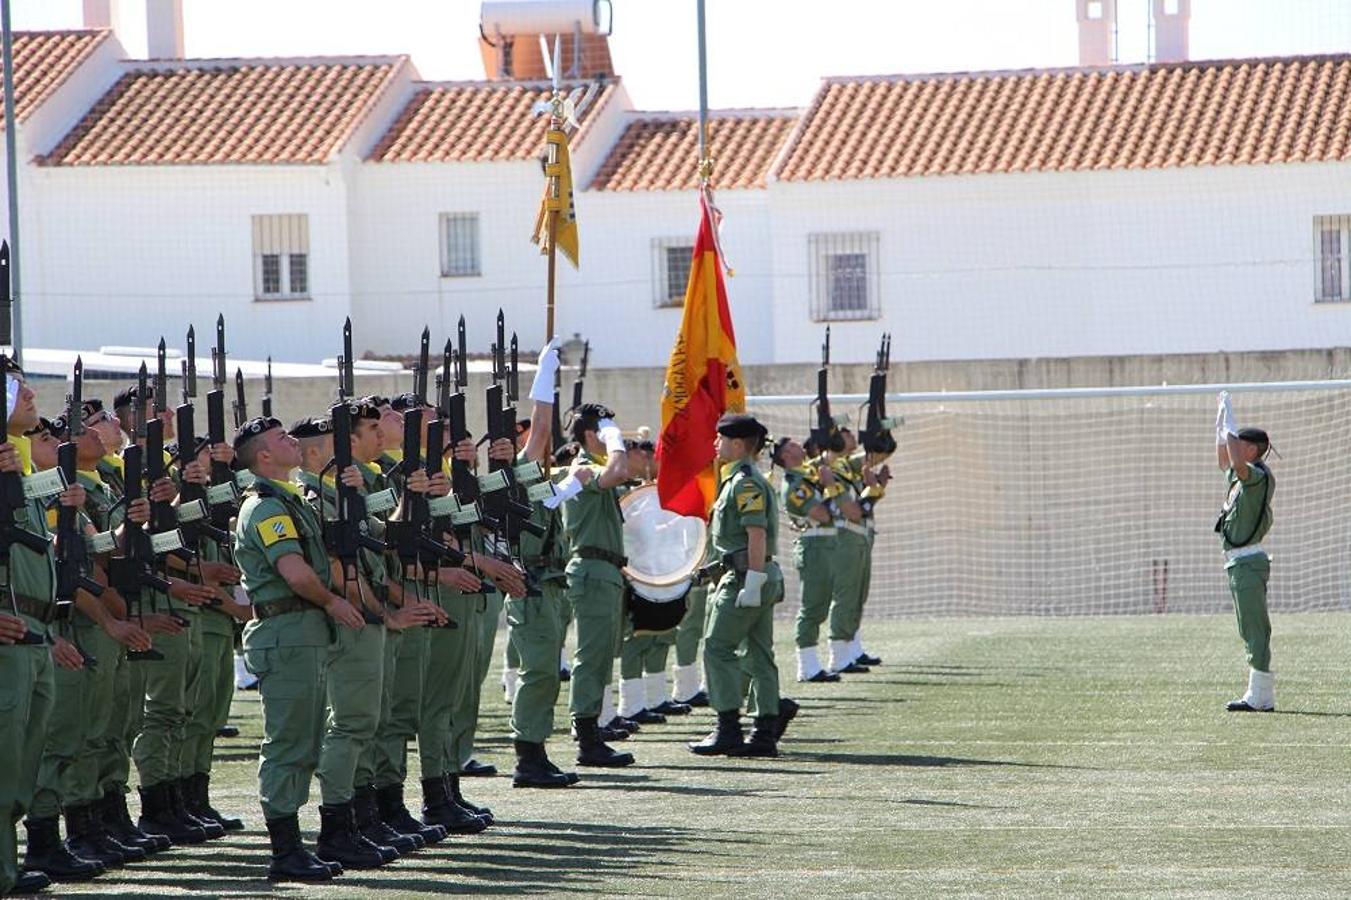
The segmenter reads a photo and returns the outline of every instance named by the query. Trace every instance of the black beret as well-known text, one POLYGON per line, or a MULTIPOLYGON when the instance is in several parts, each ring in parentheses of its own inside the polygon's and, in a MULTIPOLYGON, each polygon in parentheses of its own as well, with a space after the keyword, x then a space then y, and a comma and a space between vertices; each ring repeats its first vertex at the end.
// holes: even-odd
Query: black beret
POLYGON ((517 420, 516 425, 516 430, 518 434, 527 431, 531 428, 531 419, 527 418, 522 418, 517 420))
POLYGON ((46 417, 39 417, 38 424, 32 428, 24 432, 24 436, 35 436, 45 432, 59 439, 61 438, 65 430, 65 422, 64 418, 58 418, 60 429, 58 432, 56 423, 46 417))
POLYGON ((81 409, 82 418, 88 418, 104 411, 104 407, 102 400, 97 398, 92 398, 83 401, 81 409))
POLYGON ((299 439, 320 437, 332 433, 332 422, 328 416, 309 416, 296 420, 288 429, 288 434, 299 439))
POLYGON ((778 465, 782 465, 780 455, 785 446, 794 439, 785 436, 776 440, 770 455, 771 462, 778 465))
POLYGON ((1255 427, 1244 427, 1239 430, 1236 436, 1238 439, 1257 445, 1264 454, 1270 445, 1269 435, 1262 429, 1255 427))
POLYGON ((606 418, 614 418, 615 414, 612 410, 602 404, 596 403, 583 403, 577 410, 577 416, 599 419, 606 418))
POLYGON ((252 439, 273 429, 283 427, 281 421, 273 417, 263 417, 259 416, 249 420, 239 427, 234 436, 232 442, 233 449, 238 452, 252 439))
POLYGON ((392 409, 399 411, 422 408, 425 404, 412 392, 405 392, 394 396, 390 399, 389 404, 392 409))
POLYGON ((763 439, 767 434, 765 427, 749 414, 732 414, 728 413, 719 419, 717 425, 717 432, 725 437, 750 439, 763 439))
POLYGON ((361 403, 370 405, 379 408, 391 405, 390 398, 379 395, 369 395, 360 399, 361 403))

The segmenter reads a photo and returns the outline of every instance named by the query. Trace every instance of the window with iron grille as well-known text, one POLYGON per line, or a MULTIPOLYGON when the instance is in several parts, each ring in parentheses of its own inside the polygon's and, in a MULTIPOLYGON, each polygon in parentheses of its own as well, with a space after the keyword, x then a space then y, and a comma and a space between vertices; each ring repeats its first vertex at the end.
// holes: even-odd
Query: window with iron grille
POLYGON ((654 280, 654 306, 658 308, 683 307, 692 265, 693 245, 688 237, 653 239, 654 280))
POLYGON ((442 213, 440 217, 441 277, 473 277, 481 275, 479 244, 479 218, 477 213, 442 213))
POLYGON ((1351 282, 1348 278, 1348 247, 1351 243, 1351 216, 1320 216, 1314 218, 1314 233, 1316 262, 1315 281, 1315 302, 1351 302, 1351 291, 1347 290, 1351 282))
POLYGON ((308 217, 304 214, 281 214, 252 216, 255 297, 259 300, 276 300, 309 299, 308 258, 308 217))
POLYGON ((811 296, 811 314, 814 321, 874 319, 880 317, 879 234, 875 232, 813 234, 808 237, 809 253, 808 267, 811 296))

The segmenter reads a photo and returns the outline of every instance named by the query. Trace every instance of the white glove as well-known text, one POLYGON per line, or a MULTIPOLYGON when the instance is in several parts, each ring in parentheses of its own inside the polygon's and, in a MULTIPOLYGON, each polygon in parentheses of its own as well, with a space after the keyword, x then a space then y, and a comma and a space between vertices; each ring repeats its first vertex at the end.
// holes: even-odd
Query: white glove
POLYGON ((541 502, 546 508, 552 510, 558 508, 564 502, 578 495, 583 487, 582 482, 569 472, 555 487, 554 495, 546 498, 541 502))
POLYGON ((7 417, 12 416, 17 406, 20 389, 19 381, 13 375, 5 374, 7 398, 6 397, 7 409, 7 417))
POLYGON ((612 419, 605 418, 598 421, 597 437, 603 442, 609 455, 626 451, 621 431, 612 419))
POLYGON ((560 339, 555 335, 540 353, 537 362, 538 368, 531 386, 529 394, 531 400, 538 403, 553 403, 555 383, 560 363, 559 358, 560 339))
POLYGON ((1222 433, 1226 435, 1230 434, 1237 435, 1238 430, 1233 411, 1231 397, 1227 390, 1220 393, 1220 412, 1222 433))
POLYGON ((744 580, 743 587, 738 593, 735 599, 735 606, 739 608, 757 608, 761 606, 761 591, 767 580, 767 573, 753 570, 747 570, 744 580))

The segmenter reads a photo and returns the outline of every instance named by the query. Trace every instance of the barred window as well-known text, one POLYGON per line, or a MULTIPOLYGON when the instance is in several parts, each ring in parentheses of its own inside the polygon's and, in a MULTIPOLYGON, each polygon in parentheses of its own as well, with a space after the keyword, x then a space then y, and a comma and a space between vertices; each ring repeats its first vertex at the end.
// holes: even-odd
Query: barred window
POLYGON ((257 215, 252 217, 255 297, 259 300, 309 299, 308 260, 308 217, 304 214, 286 214, 282 215, 257 215))
POLYGON ((1345 302, 1351 299, 1348 288, 1348 240, 1351 236, 1351 216, 1318 216, 1314 221, 1316 268, 1315 302, 1345 302))
POLYGON ((688 237, 674 238, 658 238, 653 240, 654 290, 654 306, 658 308, 682 307, 686 293, 692 265, 693 245, 688 237))
POLYGON ((880 317, 879 234, 875 232, 860 233, 829 233, 813 234, 808 237, 809 253, 808 267, 811 292, 811 313, 813 321, 872 319, 880 317))
POLYGON ((472 277, 481 275, 479 244, 479 218, 477 213, 442 213, 440 217, 441 277, 472 277))

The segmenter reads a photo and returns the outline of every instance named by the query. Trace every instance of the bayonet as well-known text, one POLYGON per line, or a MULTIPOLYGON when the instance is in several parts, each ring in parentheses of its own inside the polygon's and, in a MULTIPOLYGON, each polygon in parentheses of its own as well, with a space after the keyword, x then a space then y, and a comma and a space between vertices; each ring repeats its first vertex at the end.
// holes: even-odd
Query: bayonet
POLYGON ((162 336, 157 346, 157 367, 153 387, 153 408, 155 416, 159 417, 167 408, 166 344, 162 336))
POLYGON ((213 389, 223 392, 226 388, 227 377, 226 372, 225 327, 222 313, 218 318, 216 328, 216 344, 212 351, 213 377, 213 389))
POLYGON ((430 365, 429 359, 430 347, 430 329, 424 326, 420 339, 419 359, 414 372, 414 393, 418 400, 421 407, 426 407, 428 403, 428 377, 430 365))
POLYGON ((352 327, 350 317, 345 320, 343 331, 343 355, 339 357, 339 399, 345 399, 351 397, 355 394, 354 380, 352 338, 352 327))
POLYGON ((461 315, 458 322, 455 376, 455 386, 458 391, 468 387, 466 347, 466 328, 464 316, 461 315))
POLYGON ((188 403, 197 396, 197 383, 195 337, 195 329, 190 325, 186 335, 186 359, 183 364, 183 403, 188 403))
POLYGON ((73 444, 85 431, 82 414, 82 390, 83 370, 82 357, 77 355, 73 371, 72 386, 67 398, 67 414, 68 440, 73 444))
POLYGON ((233 406, 234 421, 236 429, 242 426, 248 419, 245 390, 244 377, 242 373, 242 368, 237 367, 235 375, 235 389, 236 397, 233 406))
POLYGON ((264 394, 261 400, 261 414, 265 417, 272 417, 272 395, 273 391, 272 360, 268 355, 264 389, 264 394))
POLYGON ((3 240, 0 244, 0 344, 7 347, 12 346, 12 302, 10 268, 10 252, 8 242, 3 240))
POLYGON ((507 373, 507 398, 509 402, 516 402, 519 398, 519 375, 518 342, 517 334, 513 332, 510 343, 510 350, 509 367, 507 373))
POLYGON ((146 435, 147 416, 146 411, 146 396, 148 392, 148 370, 143 360, 138 370, 138 381, 136 391, 136 396, 133 401, 133 418, 135 430, 135 438, 144 439, 146 435))

